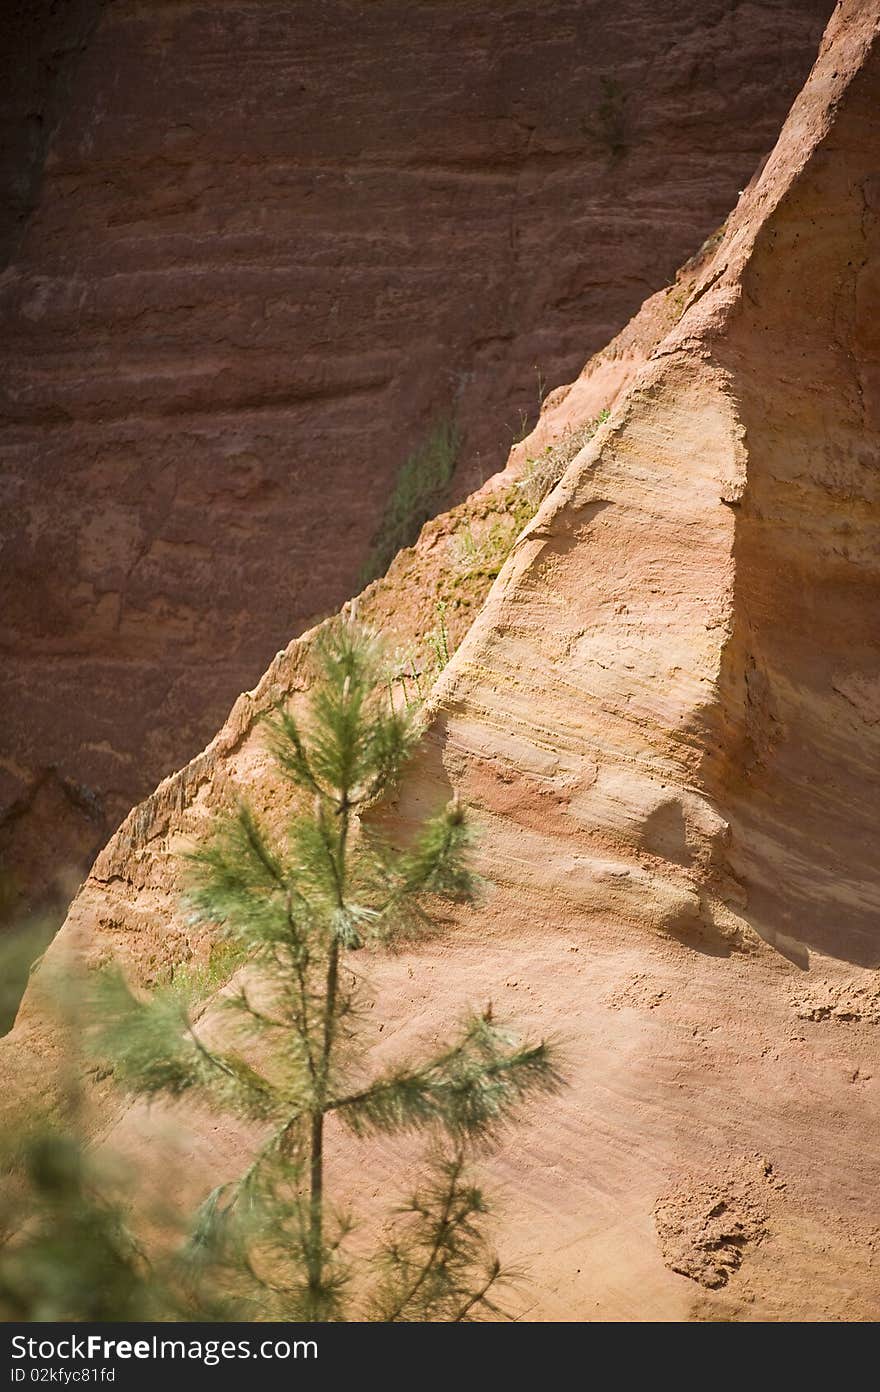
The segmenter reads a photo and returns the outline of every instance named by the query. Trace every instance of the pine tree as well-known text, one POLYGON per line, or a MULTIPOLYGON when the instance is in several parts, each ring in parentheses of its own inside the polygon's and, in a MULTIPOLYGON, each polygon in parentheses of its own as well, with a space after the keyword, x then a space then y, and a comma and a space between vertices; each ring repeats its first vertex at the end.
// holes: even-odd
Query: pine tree
POLYGON ((267 1135, 252 1164, 236 1182, 216 1189, 201 1207, 185 1254, 194 1302, 233 1296, 242 1318, 464 1320, 496 1314, 495 1293, 505 1274, 485 1236, 486 1199, 467 1177, 473 1147, 490 1140, 530 1094, 554 1092, 561 1081, 548 1043, 521 1044, 493 1019, 491 1008, 467 1017, 444 1048, 361 1082, 368 1058, 359 1027, 357 977, 345 966, 350 955, 419 941, 438 930, 436 908, 445 899, 471 901, 475 891, 468 820, 457 798, 422 825, 406 849, 396 849, 363 815, 393 790, 421 735, 417 714, 390 702, 380 644, 351 622, 331 629, 317 646, 318 674, 305 723, 280 707, 268 724, 269 744, 280 774, 294 787, 296 809, 282 835, 273 834, 244 801, 189 858, 191 907, 239 950, 247 963, 224 994, 226 1050, 216 1048, 173 987, 139 1000, 117 975, 101 981, 101 1045, 120 1083, 141 1094, 176 1097, 194 1090, 216 1106, 252 1119, 267 1135), (352 1220, 334 1209, 325 1185, 326 1122, 332 1115, 358 1138, 422 1132, 431 1153, 424 1182, 395 1215, 392 1237, 355 1265, 343 1255, 352 1220))

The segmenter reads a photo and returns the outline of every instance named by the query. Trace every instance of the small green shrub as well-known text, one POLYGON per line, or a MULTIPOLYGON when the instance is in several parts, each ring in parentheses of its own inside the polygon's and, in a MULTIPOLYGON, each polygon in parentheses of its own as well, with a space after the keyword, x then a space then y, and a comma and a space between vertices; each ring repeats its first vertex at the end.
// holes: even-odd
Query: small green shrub
POLYGON ((366 584, 384 573, 396 554, 416 540, 421 528, 441 507, 444 492, 452 476, 460 447, 460 431, 452 418, 443 418, 434 425, 423 443, 406 459, 399 472, 394 489, 388 501, 379 527, 374 536, 370 553, 361 571, 360 582, 366 584))

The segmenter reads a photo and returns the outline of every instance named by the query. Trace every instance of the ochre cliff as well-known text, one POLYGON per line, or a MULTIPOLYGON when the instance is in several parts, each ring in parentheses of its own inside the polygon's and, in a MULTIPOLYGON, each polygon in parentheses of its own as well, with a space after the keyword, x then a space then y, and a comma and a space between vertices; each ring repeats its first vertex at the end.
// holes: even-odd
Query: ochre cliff
MULTIPOLYGON (((493 472, 546 384, 566 380, 718 225, 774 136, 810 64, 831 0, 682 0, 661 7, 642 0, 554 0, 541 6, 454 0, 307 5, 265 0, 194 4, 117 0, 106 6, 76 74, 43 176, 41 198, 0 287, 3 370, 3 758, 0 764, 0 856, 35 897, 68 862, 82 868, 131 805, 204 743, 235 697, 305 622, 333 610, 351 592, 396 472, 438 415, 455 412, 463 432, 458 498, 493 472)), ((39 157, 59 112, 36 91, 58 54, 34 44, 41 7, 33 8, 7 99, 11 163, 25 143, 14 231, 40 180, 39 157)), ((98 6, 76 5, 77 41, 98 6)))
MULTIPOLYGON (((503 1252, 530 1269, 521 1311, 538 1319, 875 1319, 880 1303, 876 1194, 880 1159, 880 869, 870 847, 878 799, 878 683, 880 356, 876 312, 880 258, 880 0, 844 0, 834 13, 817 62, 766 165, 740 199, 719 242, 657 297, 569 389, 553 392, 534 436, 514 450, 507 471, 424 534, 359 601, 359 615, 417 649, 457 563, 456 537, 464 526, 479 540, 515 508, 515 481, 547 444, 613 408, 522 534, 477 614, 483 577, 450 612, 462 641, 432 693, 429 737, 391 815, 404 833, 414 814, 459 791, 481 825, 481 867, 490 885, 482 908, 458 914, 451 936, 418 952, 369 963, 384 1004, 375 1055, 386 1058, 433 1032, 462 1001, 483 1002, 565 1042, 568 1090, 535 1111, 485 1164, 504 1194, 503 1252)), ((209 945, 180 909, 179 852, 239 787, 270 817, 283 814, 285 793, 272 778, 257 718, 279 696, 297 704, 309 683, 309 635, 279 655, 256 690, 241 697, 213 745, 133 812, 98 860, 51 952, 78 951, 91 963, 116 957, 145 985, 209 945)), ((176 1156, 194 1192, 239 1169, 253 1142, 245 1130, 177 1112, 177 1148, 167 1151, 158 1110, 107 1112, 103 1137, 166 1166, 176 1156)), ((31 990, 0 1062, 35 1092, 46 1084, 59 1041, 31 990)), ((369 1208, 362 1161, 334 1137, 335 1175, 369 1208)), ((396 1172, 394 1145, 376 1145, 369 1173, 396 1172)))

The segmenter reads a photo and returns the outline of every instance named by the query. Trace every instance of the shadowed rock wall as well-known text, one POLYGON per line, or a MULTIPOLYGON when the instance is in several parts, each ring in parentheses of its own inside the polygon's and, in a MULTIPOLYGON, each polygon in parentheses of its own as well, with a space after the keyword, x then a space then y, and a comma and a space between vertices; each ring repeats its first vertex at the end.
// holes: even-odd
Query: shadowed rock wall
POLYGON ((78 64, 100 14, 101 0, 7 0, 0 15, 0 268, 4 267, 16 251, 38 197, 49 142, 66 108, 78 64))

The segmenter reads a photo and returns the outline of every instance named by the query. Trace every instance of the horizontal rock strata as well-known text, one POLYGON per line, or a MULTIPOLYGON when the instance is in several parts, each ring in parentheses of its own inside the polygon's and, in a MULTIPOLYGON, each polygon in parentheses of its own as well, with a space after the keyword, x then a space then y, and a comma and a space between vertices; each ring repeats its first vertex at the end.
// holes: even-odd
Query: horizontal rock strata
MULTIPOLYGON (((0 784, 0 857, 36 895, 56 873, 32 864, 31 844, 49 841, 57 860, 81 866, 135 801, 202 745, 279 646, 352 593, 395 474, 438 416, 454 411, 464 432, 459 498, 495 470, 547 385, 569 378, 717 224, 767 148, 808 68, 831 0, 687 1, 671 7, 558 0, 537 7, 472 0, 293 5, 284 0, 189 4, 117 0, 103 7, 45 166, 40 203, 2 283, 2 612, 4 744, 0 784), (65 791, 51 812, 36 792, 50 774, 65 791)), ((19 84, 9 87, 9 131, 36 102, 19 84)), ((38 59, 30 26, 23 33, 19 72, 38 59)), ((25 182, 35 184, 41 136, 25 182)))
MULTIPOLYGON (((538 431, 472 505, 468 526, 486 521, 529 460, 612 405, 520 538, 432 694, 430 733, 389 817, 403 837, 414 817, 456 791, 475 809, 488 892, 480 910, 459 913, 449 936, 415 953, 369 963, 384 1014, 374 1053, 383 1061, 438 1031, 458 1002, 476 1002, 562 1040, 569 1086, 561 1098, 536 1108, 485 1165, 505 1201, 500 1248, 530 1270, 520 1312, 534 1319, 873 1320, 880 1300, 877 1205, 880 1039, 877 1032, 880 872, 870 856, 871 813, 877 809, 876 624, 878 592, 877 477, 880 359, 876 334, 876 172, 880 150, 880 0, 843 0, 832 19, 816 65, 764 169, 740 200, 719 243, 547 408, 538 431)), ((51 953, 120 960, 145 985, 208 946, 180 909, 179 851, 201 833, 209 814, 241 788, 271 819, 285 813, 285 793, 272 778, 256 718, 276 696, 298 704, 310 681, 308 636, 280 656, 204 753, 133 813, 99 859, 51 953)), ((238 1171, 255 1143, 246 1129, 172 1112, 178 1138, 168 1150, 155 1112, 117 1107, 105 1114, 104 1138, 208 1184, 238 1171)), ((360 616, 414 640, 424 633, 460 517, 437 521, 360 602, 360 616)), ((32 989, 1 1058, 5 1074, 45 1088, 60 1039, 32 989)), ((361 1153, 333 1137, 335 1177, 368 1213, 372 1200, 361 1153)), ((373 1149, 368 1173, 403 1183, 396 1141, 373 1149)))

